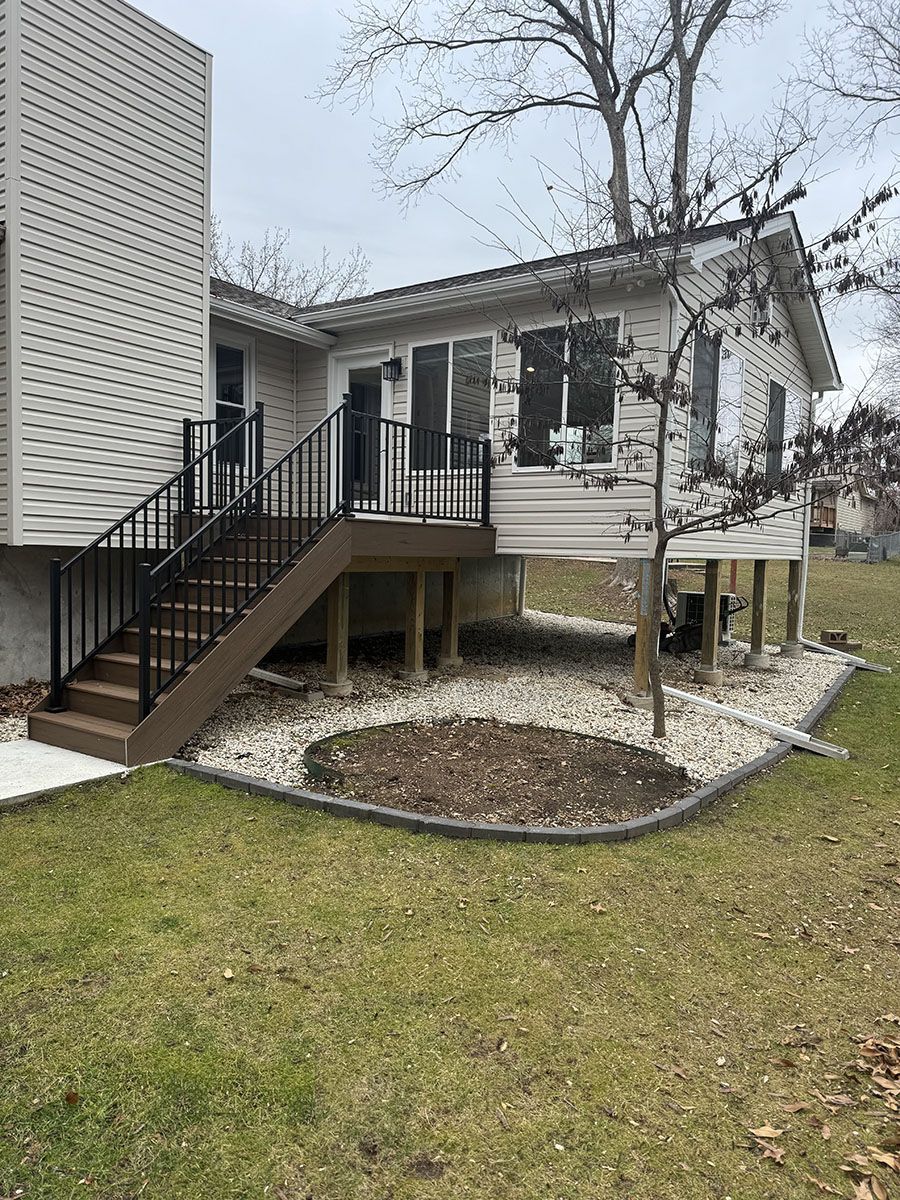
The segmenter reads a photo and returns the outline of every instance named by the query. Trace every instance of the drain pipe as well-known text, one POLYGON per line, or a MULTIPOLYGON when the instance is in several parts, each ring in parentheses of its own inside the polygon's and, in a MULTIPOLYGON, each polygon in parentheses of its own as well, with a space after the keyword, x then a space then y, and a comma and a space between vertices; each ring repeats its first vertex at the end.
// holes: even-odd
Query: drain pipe
POLYGON ((671 698, 700 706, 721 715, 761 728, 780 740, 826 757, 843 760, 849 759, 849 751, 842 747, 815 738, 808 734, 788 726, 753 715, 716 701, 664 685, 663 693, 671 698))

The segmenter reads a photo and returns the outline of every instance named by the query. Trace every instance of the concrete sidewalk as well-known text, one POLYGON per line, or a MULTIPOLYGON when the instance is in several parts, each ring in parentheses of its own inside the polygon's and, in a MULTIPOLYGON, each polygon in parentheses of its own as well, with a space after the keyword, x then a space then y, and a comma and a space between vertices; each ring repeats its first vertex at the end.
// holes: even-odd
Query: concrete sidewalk
POLYGON ((127 770, 122 765, 27 739, 0 743, 0 808, 76 784, 98 780, 118 775, 127 770))

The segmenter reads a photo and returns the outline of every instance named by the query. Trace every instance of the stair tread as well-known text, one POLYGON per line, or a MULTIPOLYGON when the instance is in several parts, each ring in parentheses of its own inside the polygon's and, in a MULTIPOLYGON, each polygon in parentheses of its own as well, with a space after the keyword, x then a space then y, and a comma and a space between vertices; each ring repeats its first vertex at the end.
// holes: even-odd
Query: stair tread
POLYGON ((66 710, 59 713, 40 711, 31 714, 30 720, 65 726, 85 732, 124 739, 133 732, 133 725, 72 710, 66 710))
POLYGON ((88 679, 72 682, 67 685, 67 689, 128 701, 136 701, 139 697, 138 688, 97 679, 88 679))

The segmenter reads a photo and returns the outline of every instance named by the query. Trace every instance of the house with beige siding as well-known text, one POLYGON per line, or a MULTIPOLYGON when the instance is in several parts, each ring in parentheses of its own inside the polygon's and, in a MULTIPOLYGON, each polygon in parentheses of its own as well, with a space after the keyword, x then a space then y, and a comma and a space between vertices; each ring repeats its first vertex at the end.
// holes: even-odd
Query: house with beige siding
MULTIPOLYGON (((650 515, 649 463, 630 470, 613 488, 585 487, 585 475, 622 474, 622 445, 652 424, 653 411, 601 365, 588 383, 566 376, 571 351, 552 291, 566 287, 575 262, 590 262, 593 310, 611 339, 633 341, 636 360, 658 370, 687 316, 650 267, 611 247, 403 286, 304 310, 209 278, 211 63, 205 52, 121 0, 0 0, 0 390, 0 682, 50 674, 51 698, 31 719, 31 736, 131 763, 170 754, 242 676, 283 639, 327 639, 326 688, 336 695, 348 689, 346 642, 349 633, 406 628, 406 676, 423 676, 422 629, 442 626, 441 661, 456 662, 458 621, 516 612, 524 558, 647 558, 648 537, 634 528, 650 515), (504 429, 533 418, 573 470, 550 469, 540 446, 504 453, 504 429)), ((779 341, 748 333, 695 342, 684 377, 702 399, 721 451, 739 460, 749 439, 788 431, 809 417, 815 395, 841 385, 818 305, 808 296, 778 307, 779 341)), ((758 526, 683 540, 680 556, 800 560, 805 536, 803 512, 775 501, 758 526)), ((713 295, 736 250, 733 225, 700 231, 683 251, 684 296, 713 295)), ((711 449, 701 432, 687 426, 672 442, 667 485, 675 492, 694 455, 711 449)), ((766 233, 781 246, 800 237, 789 214, 766 233)))

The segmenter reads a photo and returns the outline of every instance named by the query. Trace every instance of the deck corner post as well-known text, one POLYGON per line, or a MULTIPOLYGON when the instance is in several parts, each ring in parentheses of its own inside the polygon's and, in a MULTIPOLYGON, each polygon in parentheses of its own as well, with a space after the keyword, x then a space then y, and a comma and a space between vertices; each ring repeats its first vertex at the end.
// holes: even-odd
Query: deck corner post
POLYGON ((802 583, 802 560, 790 560, 788 567, 788 599, 787 610, 786 639, 779 648, 781 656, 789 658, 799 658, 803 656, 804 648, 800 638, 800 614, 802 583))
POLYGON ((405 636, 405 651, 404 668, 400 673, 400 678, 411 682, 424 681, 429 676, 424 666, 425 583, 426 575, 424 570, 408 572, 405 636))
POLYGON ((349 610, 350 578, 348 572, 342 572, 331 584, 327 591, 326 609, 327 633, 326 671, 320 687, 326 696, 334 698, 349 695, 353 689, 348 676, 349 610))
POLYGON ((138 703, 139 721, 143 721, 149 715, 150 707, 151 677, 150 658, 151 636, 151 567, 149 563, 140 563, 138 567, 139 664, 138 669, 138 703))
POLYGON ((343 425, 341 431, 341 473, 342 505, 344 516, 351 516, 353 512, 353 464, 354 442, 354 416, 351 397, 348 393, 344 398, 342 417, 343 425))
POLYGON ((750 651, 744 655, 744 666, 751 669, 764 669, 770 666, 770 658, 765 649, 767 610, 767 576, 768 560, 754 560, 754 575, 753 582, 751 640, 750 651))
POLYGON ((707 559, 705 567, 704 606, 701 651, 701 666, 694 671, 693 679, 696 683, 717 686, 723 682, 724 676, 718 665, 718 651, 720 627, 721 590, 720 571, 720 559, 707 559))
POLYGON ((443 571, 443 601, 441 645, 438 663, 439 667, 453 667, 461 665, 463 661, 458 649, 459 633, 460 587, 460 564, 458 559, 453 570, 443 571))
POLYGON ((490 434, 484 437, 482 444, 481 485, 481 523, 486 526, 491 526, 491 482, 492 460, 492 440, 490 434))
POLYGON ((50 564, 50 691, 48 711, 53 712, 62 711, 62 694, 61 633, 62 625, 61 602, 61 559, 53 558, 50 564))

